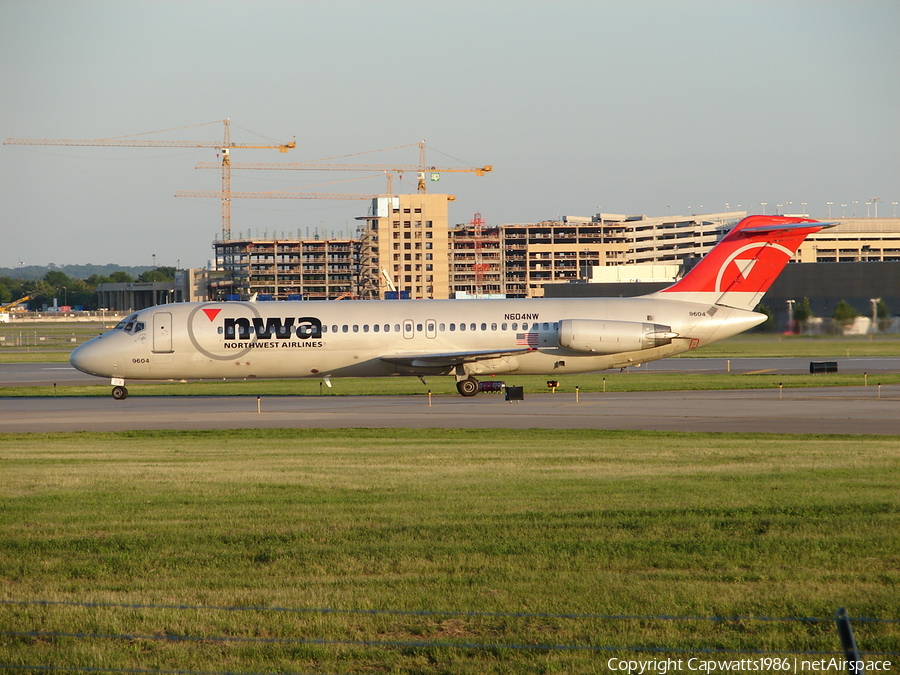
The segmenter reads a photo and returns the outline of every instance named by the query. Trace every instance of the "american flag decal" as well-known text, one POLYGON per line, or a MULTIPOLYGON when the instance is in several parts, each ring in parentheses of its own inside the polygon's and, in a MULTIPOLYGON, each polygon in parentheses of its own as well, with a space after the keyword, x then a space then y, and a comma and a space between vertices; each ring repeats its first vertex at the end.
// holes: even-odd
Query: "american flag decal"
POLYGON ((535 332, 529 332, 525 333, 516 333, 516 344, 521 346, 538 347, 539 345, 539 334, 535 332))

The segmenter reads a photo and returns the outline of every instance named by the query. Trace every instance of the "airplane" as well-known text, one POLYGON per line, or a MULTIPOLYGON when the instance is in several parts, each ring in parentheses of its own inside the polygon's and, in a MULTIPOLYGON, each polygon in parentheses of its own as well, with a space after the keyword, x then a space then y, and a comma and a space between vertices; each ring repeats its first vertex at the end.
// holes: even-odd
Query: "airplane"
POLYGON ((111 379, 113 399, 127 398, 126 380, 240 379, 257 378, 320 378, 331 387, 331 378, 454 375, 461 396, 475 396, 481 388, 477 377, 502 374, 559 375, 628 367, 669 357, 736 335, 765 321, 767 316, 752 310, 807 236, 837 224, 796 217, 754 215, 744 218, 683 277, 660 291, 632 298, 610 298, 427 300, 372 300, 345 302, 271 302, 237 301, 164 304, 135 312, 110 330, 74 349, 69 360, 79 371, 111 379))

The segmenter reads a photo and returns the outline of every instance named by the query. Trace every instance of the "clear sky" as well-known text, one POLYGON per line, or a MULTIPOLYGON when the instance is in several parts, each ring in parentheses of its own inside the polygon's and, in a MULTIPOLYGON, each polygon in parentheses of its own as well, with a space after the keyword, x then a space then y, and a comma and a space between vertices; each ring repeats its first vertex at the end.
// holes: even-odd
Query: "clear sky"
MULTIPOLYGON (((235 150, 232 162, 308 161, 427 141, 429 164, 493 164, 492 175, 446 174, 429 190, 452 193, 451 223, 467 222, 477 210, 490 225, 605 212, 658 215, 734 210, 800 212, 827 219, 829 200, 833 215, 866 215, 868 201, 877 196, 879 216, 892 215, 900 198, 900 3, 896 0, 513 0, 322 0, 0 0, 0 138, 109 138, 232 119, 232 141, 246 143, 298 142, 288 155, 271 150, 235 150)), ((221 207, 216 199, 174 198, 176 190, 218 190, 220 172, 193 169, 198 161, 216 161, 215 150, 0 146, 0 266, 103 263, 158 265, 204 266, 212 255, 211 242, 221 230, 221 207)), ((347 233, 369 206, 365 201, 244 200, 233 201, 234 233, 347 233)), ((333 183, 348 176, 334 173, 234 171, 232 190, 261 191, 303 188, 325 192, 382 192, 386 182, 380 177, 333 183)), ((223 126, 219 123, 137 138, 167 140, 219 140, 223 126)), ((335 161, 416 164, 419 151, 414 147, 335 161)), ((414 175, 403 175, 404 191, 414 191, 414 175)))

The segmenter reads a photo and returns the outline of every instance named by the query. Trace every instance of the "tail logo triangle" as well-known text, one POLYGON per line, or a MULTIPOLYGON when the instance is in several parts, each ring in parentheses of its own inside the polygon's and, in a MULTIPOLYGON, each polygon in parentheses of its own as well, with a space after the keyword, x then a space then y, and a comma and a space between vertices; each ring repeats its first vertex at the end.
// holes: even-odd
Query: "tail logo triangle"
POLYGON ((743 280, 747 280, 753 268, 757 262, 755 258, 745 260, 737 259, 734 261, 738 268, 740 276, 743 280))

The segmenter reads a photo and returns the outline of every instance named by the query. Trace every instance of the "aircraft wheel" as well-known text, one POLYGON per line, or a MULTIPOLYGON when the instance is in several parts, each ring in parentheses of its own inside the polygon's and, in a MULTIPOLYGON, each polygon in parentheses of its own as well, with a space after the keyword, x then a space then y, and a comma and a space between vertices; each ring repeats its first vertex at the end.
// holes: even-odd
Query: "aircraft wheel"
POLYGON ((478 392, 478 381, 472 378, 458 381, 456 385, 459 394, 465 397, 470 397, 475 396, 478 392))
POLYGON ((124 400, 128 395, 127 389, 123 386, 115 386, 112 390, 112 397, 116 400, 124 400))

